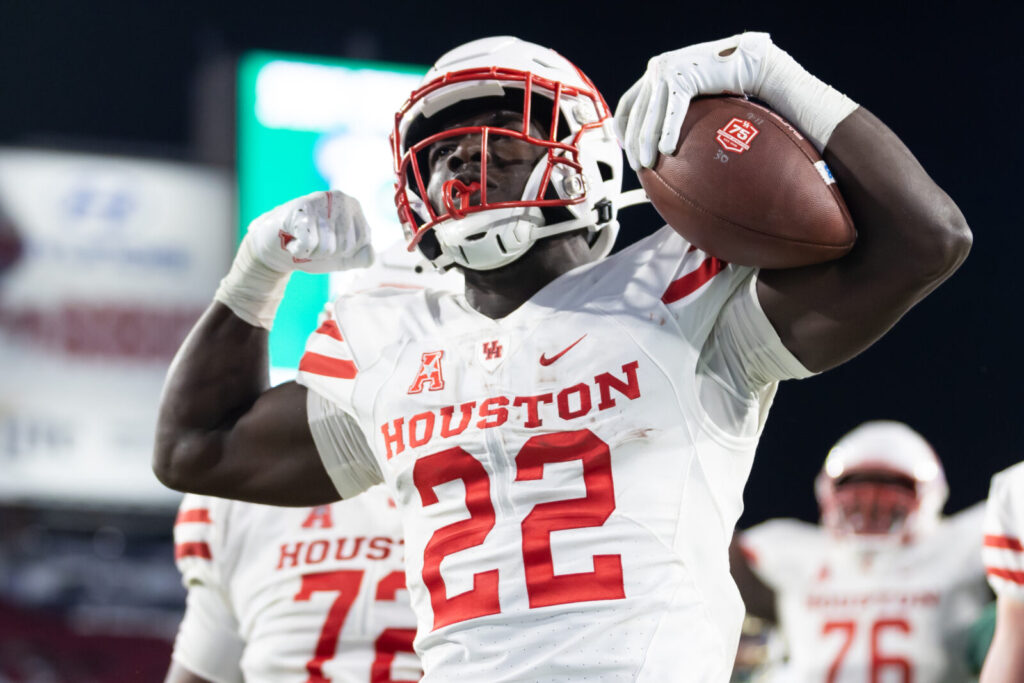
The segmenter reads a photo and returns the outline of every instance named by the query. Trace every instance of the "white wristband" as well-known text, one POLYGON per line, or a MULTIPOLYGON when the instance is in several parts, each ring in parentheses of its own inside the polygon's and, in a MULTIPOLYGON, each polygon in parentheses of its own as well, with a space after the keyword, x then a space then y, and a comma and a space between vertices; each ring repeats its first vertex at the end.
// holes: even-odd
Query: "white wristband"
POLYGON ((251 325, 270 330, 278 307, 283 297, 290 273, 281 273, 266 266, 254 256, 251 240, 248 233, 241 243, 230 271, 222 280, 213 298, 227 306, 240 318, 251 325))
POLYGON ((858 107, 854 101, 809 73, 788 54, 773 44, 769 49, 764 69, 757 82, 752 94, 763 100, 778 113, 800 129, 820 152, 825 148, 836 126, 858 107))

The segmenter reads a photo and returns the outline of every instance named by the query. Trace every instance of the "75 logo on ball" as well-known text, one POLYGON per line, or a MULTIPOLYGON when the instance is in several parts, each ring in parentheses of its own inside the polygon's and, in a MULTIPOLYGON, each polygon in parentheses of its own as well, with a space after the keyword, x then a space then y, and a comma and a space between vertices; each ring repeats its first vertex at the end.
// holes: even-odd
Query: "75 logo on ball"
POLYGON ((734 117, 724 126, 716 131, 716 140, 726 151, 740 153, 750 149, 750 144, 760 131, 748 120, 734 117))

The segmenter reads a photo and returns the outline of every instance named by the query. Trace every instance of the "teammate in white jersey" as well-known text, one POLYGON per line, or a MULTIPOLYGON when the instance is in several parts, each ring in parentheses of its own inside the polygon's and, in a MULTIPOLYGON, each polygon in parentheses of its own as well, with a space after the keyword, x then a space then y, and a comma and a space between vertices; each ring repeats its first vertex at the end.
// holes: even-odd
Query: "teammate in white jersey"
POLYGON ((357 267, 370 261, 366 226, 354 201, 338 192, 302 197, 255 220, 213 304, 182 347, 167 379, 153 468, 173 488, 263 502, 309 505, 347 497, 384 480, 403 514, 410 595, 418 620, 417 642, 427 681, 719 681, 728 679, 744 610, 728 570, 728 546, 760 431, 779 380, 828 369, 865 349, 958 266, 968 251, 971 236, 956 206, 930 179, 899 140, 872 115, 810 75, 763 33, 749 33, 660 55, 620 103, 614 124, 604 100, 584 73, 553 51, 506 36, 475 41, 445 54, 399 111, 393 140, 398 211, 411 242, 439 267, 458 267, 466 278, 464 295, 380 291, 337 299, 302 360, 299 381, 267 390, 263 374, 267 332, 289 272, 357 267), (658 151, 672 151, 691 96, 727 91, 759 97, 803 129, 831 163, 862 238, 847 257, 821 266, 770 272, 726 264, 692 247, 669 227, 606 259, 617 229, 621 166, 617 132, 633 167, 653 165, 658 151))
POLYGON ((902 422, 876 421, 863 424, 842 438, 831 451, 817 480, 817 494, 822 513, 821 526, 790 519, 770 520, 739 534, 739 552, 733 552, 733 570, 749 612, 778 623, 790 656, 779 679, 793 682, 860 683, 891 681, 922 683, 954 683, 969 680, 967 642, 969 629, 990 599, 980 560, 982 511, 980 504, 948 518, 939 517, 949 491, 941 464, 926 440, 902 422))
POLYGON ((981 683, 1016 683, 1024 679, 1024 545, 1024 463, 1019 463, 993 476, 986 508, 983 560, 990 584, 997 596, 995 633, 982 670, 981 683))
POLYGON ((282 508, 189 494, 183 499, 175 525, 175 556, 188 591, 187 608, 178 633, 167 683, 289 682, 392 683, 419 681, 422 673, 412 647, 416 623, 405 588, 401 517, 383 487, 376 487, 354 500, 309 508, 282 508))

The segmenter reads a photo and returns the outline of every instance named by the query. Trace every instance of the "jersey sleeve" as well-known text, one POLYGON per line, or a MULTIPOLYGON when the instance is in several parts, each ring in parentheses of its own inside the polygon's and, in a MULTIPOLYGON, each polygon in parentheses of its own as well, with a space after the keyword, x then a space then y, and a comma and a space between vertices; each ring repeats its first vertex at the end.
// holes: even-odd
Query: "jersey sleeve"
POLYGON ((240 637, 221 569, 218 562, 226 550, 221 541, 229 502, 219 499, 188 494, 183 498, 174 526, 175 560, 188 593, 185 612, 174 645, 173 658, 191 672, 216 683, 242 681, 239 665, 244 644, 240 637))
POLYGON ((349 498, 384 480, 365 436, 359 426, 353 401, 353 395, 359 370, 353 351, 341 332, 333 314, 333 305, 329 305, 318 328, 308 339, 305 352, 300 362, 297 381, 309 389, 307 401, 307 417, 312 435, 323 464, 335 487, 343 498, 349 498))
POLYGON ((739 544, 749 566, 759 579, 774 590, 779 591, 806 576, 808 567, 814 564, 816 558, 815 547, 822 531, 818 526, 792 519, 777 519, 766 521, 740 533, 739 544))
POLYGON ((218 538, 217 530, 214 523, 220 511, 216 509, 222 501, 206 496, 187 494, 182 499, 173 529, 175 561, 185 587, 195 584, 219 586, 220 582, 219 573, 215 565, 215 556, 219 555, 218 538))
POLYGON ((720 432, 727 437, 756 437, 760 432, 778 382, 785 379, 804 378, 812 375, 784 345, 762 309, 757 294, 757 269, 726 263, 688 244, 668 227, 661 238, 658 260, 670 264, 665 287, 661 299, 684 336, 699 349, 696 384, 700 405, 717 430, 711 430, 712 436, 720 432))
POLYGON ((220 590, 202 583, 194 583, 189 586, 185 612, 175 639, 172 657, 177 663, 192 673, 214 683, 241 683, 243 679, 240 664, 245 645, 239 634, 238 624, 230 607, 220 590))
POLYGON ((761 307, 757 294, 757 272, 751 272, 731 295, 723 307, 702 356, 705 366, 721 375, 729 377, 735 385, 750 393, 765 385, 787 379, 801 379, 814 375, 785 346, 761 307))
POLYGON ((1021 542, 1024 537, 1024 463, 1020 463, 995 475, 992 480, 986 508, 982 557, 990 585, 999 597, 1005 596, 1017 601, 1024 601, 1024 547, 1021 542))

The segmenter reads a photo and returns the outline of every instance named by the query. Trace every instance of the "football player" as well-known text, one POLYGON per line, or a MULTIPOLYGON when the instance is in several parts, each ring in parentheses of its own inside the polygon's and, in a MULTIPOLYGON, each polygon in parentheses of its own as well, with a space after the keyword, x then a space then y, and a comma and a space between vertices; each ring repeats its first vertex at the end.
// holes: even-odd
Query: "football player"
POLYGON ((733 550, 733 571, 749 612, 778 623, 788 651, 784 680, 796 682, 860 683, 885 680, 931 683, 964 681, 971 678, 967 654, 969 630, 990 599, 980 560, 982 508, 980 504, 947 519, 939 516, 949 491, 941 464, 926 440, 905 424, 888 420, 864 423, 839 440, 828 455, 815 485, 821 512, 821 526, 790 519, 769 520, 739 535, 733 550))
POLYGON ((981 674, 980 683, 1015 683, 1024 679, 1024 548, 1021 543, 1024 538, 1024 463, 1019 463, 993 476, 986 508, 983 559, 988 579, 997 596, 995 632, 981 674))
POLYGON ((158 422, 154 469, 172 488, 268 503, 308 506, 350 497, 383 480, 403 514, 410 597, 419 622, 416 645, 428 681, 594 680, 697 681, 728 679, 744 611, 729 571, 728 548, 756 445, 779 380, 822 372, 861 352, 958 267, 969 250, 971 235, 958 209, 890 130, 862 108, 809 74, 763 33, 748 33, 659 55, 620 103, 614 122, 601 94, 579 68, 554 51, 510 37, 485 37, 443 55, 398 113, 393 138, 397 207, 410 243, 440 268, 457 267, 465 277, 464 295, 384 290, 336 299, 326 323, 310 337, 297 382, 268 389, 264 373, 267 330, 290 272, 360 267, 371 260, 366 224, 354 200, 340 193, 319 193, 289 202, 254 221, 213 303, 181 348, 168 377, 158 422), (850 255, 822 266, 769 272, 725 263, 691 246, 669 226, 609 257, 618 226, 621 162, 617 133, 634 169, 673 149, 691 96, 729 91, 757 96, 799 126, 825 152, 861 235, 850 255))
POLYGON ((175 556, 188 592, 186 611, 177 636, 166 683, 289 682, 381 683, 418 681, 422 673, 412 647, 416 622, 406 594, 400 514, 380 485, 353 500, 308 508, 282 508, 189 494, 184 496, 175 525, 175 556))

